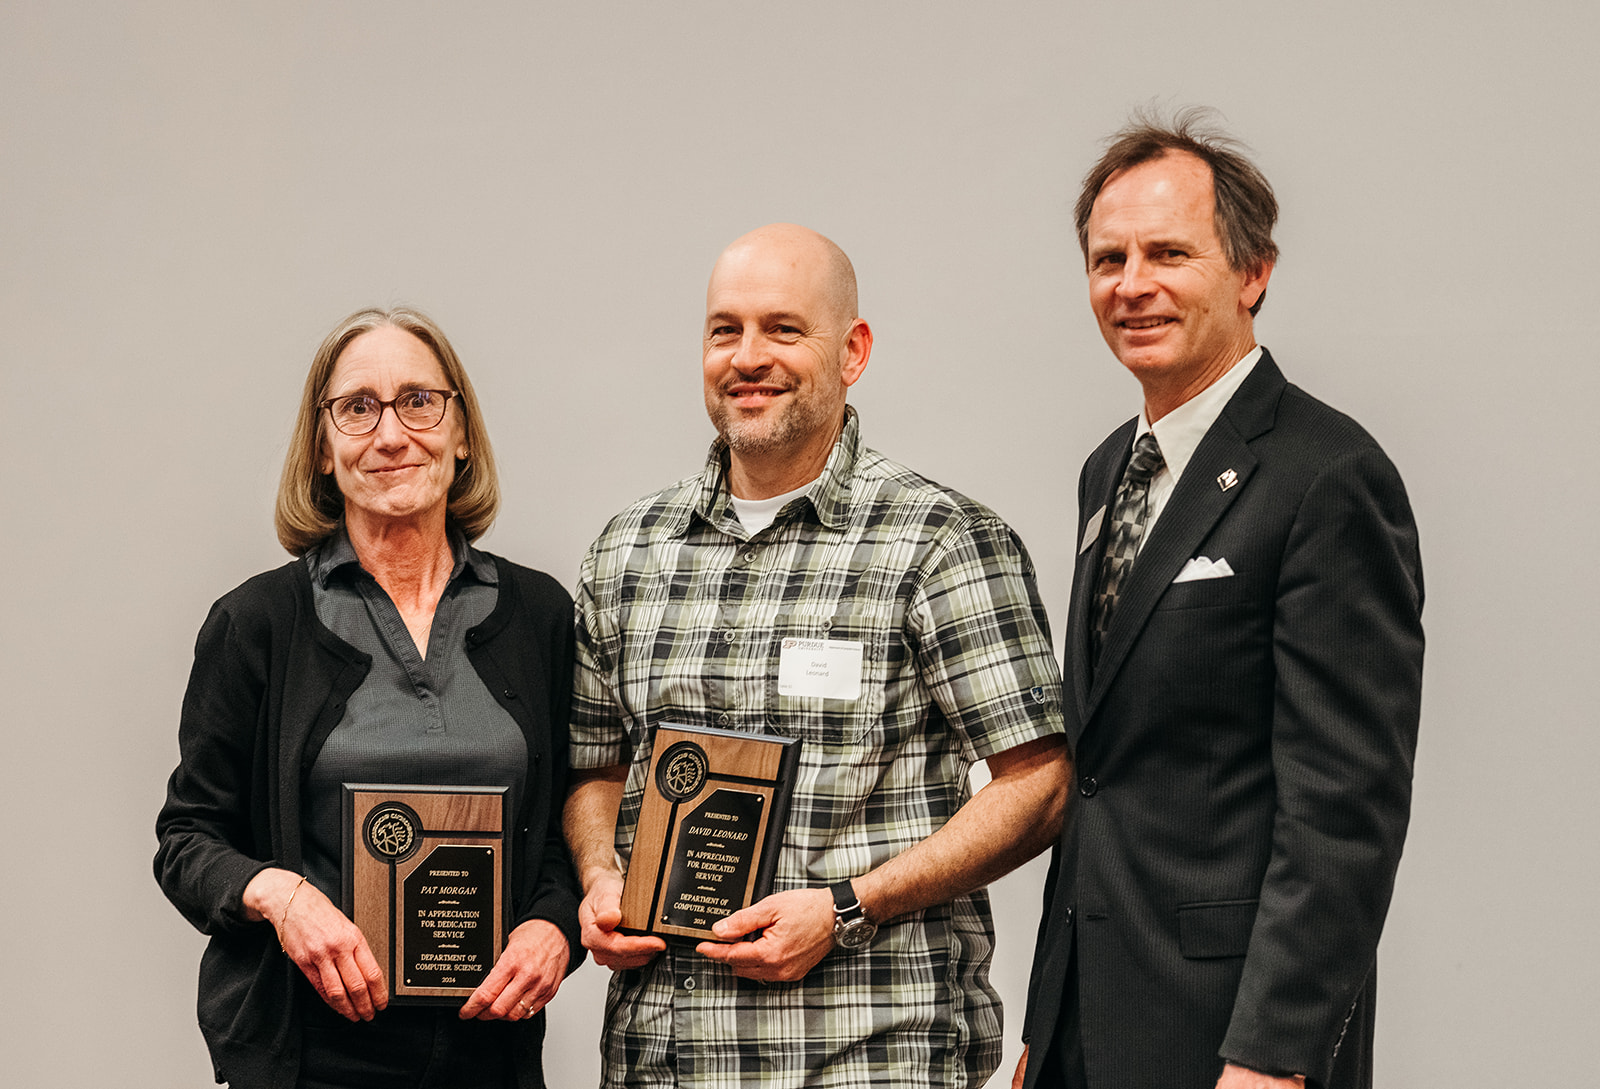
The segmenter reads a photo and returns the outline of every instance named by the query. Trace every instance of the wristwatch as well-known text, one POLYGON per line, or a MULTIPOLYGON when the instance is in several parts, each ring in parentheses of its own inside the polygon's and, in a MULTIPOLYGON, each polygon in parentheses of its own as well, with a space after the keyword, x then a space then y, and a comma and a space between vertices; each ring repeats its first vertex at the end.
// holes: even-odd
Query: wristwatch
POLYGON ((869 944, 875 936, 878 928, 876 923, 868 918, 849 880, 845 880, 831 886, 835 907, 834 940, 838 947, 848 950, 854 950, 869 944))

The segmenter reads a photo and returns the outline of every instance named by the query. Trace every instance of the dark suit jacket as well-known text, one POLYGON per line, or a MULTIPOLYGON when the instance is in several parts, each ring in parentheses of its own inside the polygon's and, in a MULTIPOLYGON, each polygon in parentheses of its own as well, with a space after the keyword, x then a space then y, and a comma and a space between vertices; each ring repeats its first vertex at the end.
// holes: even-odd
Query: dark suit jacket
MULTIPOLYGON (((1420 701, 1423 587, 1416 531, 1406 493, 1393 465, 1361 427, 1288 383, 1265 352, 1194 453, 1126 582, 1097 668, 1090 661, 1088 618, 1111 518, 1077 558, 1069 623, 1067 725, 1079 780, 1050 871, 1026 1019, 1035 1079, 1056 1026, 1063 987, 1078 986, 1085 1065, 1091 1089, 1211 1089, 1225 1058, 1268 1073, 1305 1073, 1316 1086, 1369 1085, 1375 952, 1406 830, 1420 701), (1200 555, 1229 562, 1233 577, 1172 583, 1187 560, 1200 555)), ((1112 505, 1137 423, 1131 420, 1107 439, 1086 462, 1080 481, 1079 543, 1096 511, 1112 505)))

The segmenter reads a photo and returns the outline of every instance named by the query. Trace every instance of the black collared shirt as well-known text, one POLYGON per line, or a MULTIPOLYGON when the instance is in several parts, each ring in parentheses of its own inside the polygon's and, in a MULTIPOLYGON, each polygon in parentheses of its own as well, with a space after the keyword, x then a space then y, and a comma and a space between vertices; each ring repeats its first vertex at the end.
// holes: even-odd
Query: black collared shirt
POLYGON ((305 555, 317 616, 334 634, 372 657, 372 669, 348 702, 343 716, 316 756, 304 797, 305 873, 318 888, 339 903, 343 830, 340 822, 342 786, 346 782, 449 785, 511 786, 513 812, 519 811, 527 772, 527 744, 517 724, 493 697, 465 655, 465 633, 490 615, 498 599, 498 577, 494 562, 455 533, 450 538, 455 563, 430 627, 427 658, 421 656, 396 606, 375 579, 363 569, 343 528, 305 555))

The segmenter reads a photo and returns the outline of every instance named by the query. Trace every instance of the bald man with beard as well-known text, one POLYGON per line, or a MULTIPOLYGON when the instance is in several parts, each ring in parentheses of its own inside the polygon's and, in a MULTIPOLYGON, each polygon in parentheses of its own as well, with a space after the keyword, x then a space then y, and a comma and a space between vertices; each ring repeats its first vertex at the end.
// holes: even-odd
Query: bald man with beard
POLYGON ((708 288, 702 352, 705 403, 718 435, 701 472, 634 504, 611 521, 587 554, 579 583, 572 751, 575 774, 565 825, 586 894, 580 912, 585 947, 614 972, 602 1045, 604 1087, 981 1086, 997 1066, 1001 1047, 999 999, 987 979, 994 930, 983 886, 1047 847, 1059 825, 1070 771, 1062 738, 1059 677, 1030 559, 1018 537, 990 510, 865 448, 846 392, 865 372, 874 337, 858 313, 854 269, 841 249, 813 230, 777 223, 737 239, 717 260, 708 288), (799 770, 771 895, 718 921, 713 942, 621 933, 621 896, 657 727, 666 722, 801 739, 799 770), (828 653, 861 668, 858 689, 821 696, 777 685, 784 641, 827 640, 828 653), (993 779, 973 795, 968 771, 984 759, 993 779))

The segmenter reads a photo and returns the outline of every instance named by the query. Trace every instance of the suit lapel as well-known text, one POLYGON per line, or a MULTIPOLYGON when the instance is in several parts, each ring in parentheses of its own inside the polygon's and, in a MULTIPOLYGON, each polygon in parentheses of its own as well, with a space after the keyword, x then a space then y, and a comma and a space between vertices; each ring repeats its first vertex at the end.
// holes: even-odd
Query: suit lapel
POLYGON ((1067 667, 1071 675, 1079 712, 1078 723, 1086 722, 1092 671, 1089 633, 1091 605, 1110 532, 1110 519, 1116 491, 1131 455, 1132 438, 1138 422, 1136 417, 1112 434, 1093 454, 1084 469, 1079 534, 1074 548, 1080 548, 1085 527, 1096 512, 1103 512, 1096 539, 1088 549, 1077 551, 1068 624, 1067 667))
MULTIPOLYGON (((1166 589, 1229 508, 1247 488, 1258 462, 1247 444, 1271 428, 1276 406, 1286 382, 1266 351, 1200 443, 1168 501, 1124 586, 1083 706, 1084 722, 1092 715, 1166 589), (1224 490, 1217 478, 1226 470, 1233 470, 1237 482, 1224 490)), ((1075 607, 1073 618, 1075 634, 1081 628, 1086 642, 1088 608, 1084 601, 1082 623, 1075 607)), ((1093 579, 1081 592, 1086 599, 1094 595, 1093 579)))

